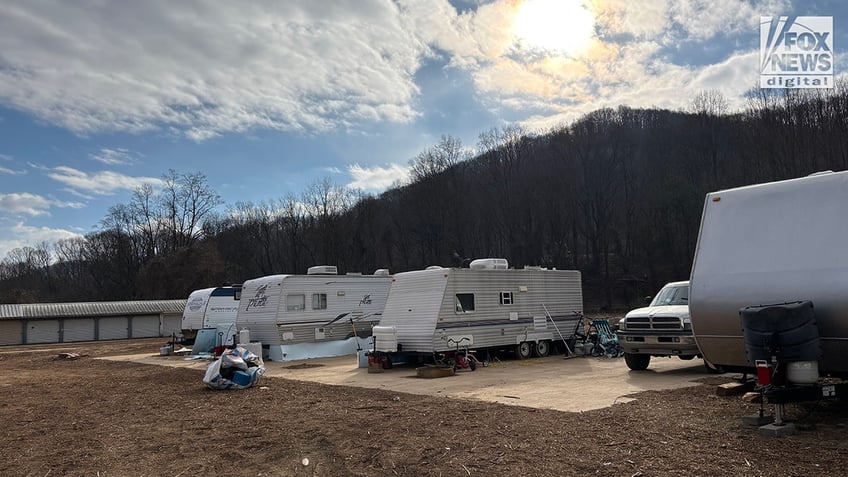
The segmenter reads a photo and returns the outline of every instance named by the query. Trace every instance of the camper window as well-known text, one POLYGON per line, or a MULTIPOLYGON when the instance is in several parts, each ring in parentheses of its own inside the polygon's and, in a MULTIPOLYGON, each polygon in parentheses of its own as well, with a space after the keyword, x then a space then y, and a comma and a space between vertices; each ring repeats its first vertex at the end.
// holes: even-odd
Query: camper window
POLYGON ((469 313, 475 311, 475 305, 474 294, 470 293, 456 293, 456 313, 469 313))
POLYGON ((305 309, 305 295, 301 294, 291 294, 286 296, 286 311, 297 311, 305 309))
POLYGON ((312 310, 322 310, 327 309, 327 295, 323 293, 312 294, 312 310))
POLYGON ((503 305, 511 305, 514 303, 513 300, 513 296, 512 292, 500 292, 500 304, 503 305))

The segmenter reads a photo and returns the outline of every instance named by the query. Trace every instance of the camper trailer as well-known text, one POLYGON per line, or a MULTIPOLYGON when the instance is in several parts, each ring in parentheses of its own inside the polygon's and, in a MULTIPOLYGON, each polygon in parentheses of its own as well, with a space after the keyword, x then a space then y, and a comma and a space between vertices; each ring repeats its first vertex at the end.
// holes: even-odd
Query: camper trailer
POLYGON ((848 172, 826 172, 800 178, 707 193, 691 275, 689 305, 693 332, 705 360, 731 371, 753 370, 765 354, 766 367, 771 365, 769 355, 792 361, 803 359, 823 373, 848 375, 848 355, 844 352, 848 338, 848 205, 848 172), (812 334, 805 329, 812 325, 812 334))
POLYGON ((241 289, 241 285, 232 285, 195 290, 189 295, 183 315, 181 328, 184 340, 192 342, 200 329, 216 329, 221 337, 219 345, 228 345, 233 343, 233 336, 235 332, 235 323, 238 310, 238 305, 241 289))
POLYGON ((433 267, 423 270, 399 273, 394 276, 391 290, 380 324, 374 329, 373 350, 377 353, 408 353, 426 355, 463 349, 477 350, 497 348, 514 349, 519 358, 549 355, 554 343, 573 339, 577 327, 582 318, 582 297, 581 276, 578 271, 550 270, 538 268, 510 269, 505 259, 481 259, 471 262, 470 268, 451 268, 433 267))
POLYGON ((353 354, 366 347, 372 326, 378 322, 386 301, 391 283, 391 277, 386 269, 377 270, 373 275, 354 274, 338 275, 336 266, 316 266, 309 269, 306 275, 274 275, 248 280, 244 283, 236 323, 237 328, 249 330, 250 342, 262 342, 264 357, 272 361, 279 361, 353 354))

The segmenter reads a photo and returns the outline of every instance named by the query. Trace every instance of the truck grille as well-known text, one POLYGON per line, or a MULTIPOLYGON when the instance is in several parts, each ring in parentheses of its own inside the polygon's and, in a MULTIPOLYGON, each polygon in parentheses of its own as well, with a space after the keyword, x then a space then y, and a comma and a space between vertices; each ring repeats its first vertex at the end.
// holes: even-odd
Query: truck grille
POLYGON ((652 317, 633 317, 627 319, 627 330, 683 330, 683 323, 679 317, 669 316, 654 316, 652 317))

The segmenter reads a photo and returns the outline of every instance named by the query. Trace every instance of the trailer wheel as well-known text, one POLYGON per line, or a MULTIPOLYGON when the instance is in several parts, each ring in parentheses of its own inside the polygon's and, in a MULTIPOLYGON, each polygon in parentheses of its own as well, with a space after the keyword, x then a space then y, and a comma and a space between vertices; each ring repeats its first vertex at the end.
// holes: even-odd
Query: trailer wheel
POLYGON ((644 370, 648 368, 650 361, 650 355, 634 354, 628 353, 624 353, 625 362, 630 369, 638 371, 644 370))
POLYGON ((541 340, 536 343, 535 348, 535 355, 540 358, 547 357, 550 353, 551 348, 550 341, 545 340, 541 340))
POLYGON ((527 342, 522 342, 516 345, 515 352, 519 359, 527 359, 531 357, 532 352, 532 348, 531 343, 527 342))

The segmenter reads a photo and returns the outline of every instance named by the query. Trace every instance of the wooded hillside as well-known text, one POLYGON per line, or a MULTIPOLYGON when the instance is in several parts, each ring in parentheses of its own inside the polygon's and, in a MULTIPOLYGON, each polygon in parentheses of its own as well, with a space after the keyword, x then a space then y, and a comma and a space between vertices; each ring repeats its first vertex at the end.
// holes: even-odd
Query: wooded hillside
POLYGON ((128 204, 114 205, 95 231, 83 238, 13 250, 0 264, 0 301, 7 303, 100 300, 185 298, 192 290, 277 273, 303 273, 312 265, 337 265, 340 272, 369 272, 386 267, 393 273, 434 265, 461 266, 467 258, 502 257, 513 266, 537 265, 582 271, 586 310, 630 308, 667 281, 688 279, 705 193, 726 188, 802 176, 816 171, 848 169, 848 90, 843 86, 833 91, 755 91, 745 112, 727 115, 725 98, 711 91, 697 96, 688 112, 648 109, 601 109, 545 134, 531 134, 514 125, 481 133, 474 152, 449 135, 410 161, 413 179, 378 196, 364 195, 324 180, 312 185, 298 197, 270 198, 264 202, 223 205, 202 174, 167 173, 165 190, 139 189, 128 204))

